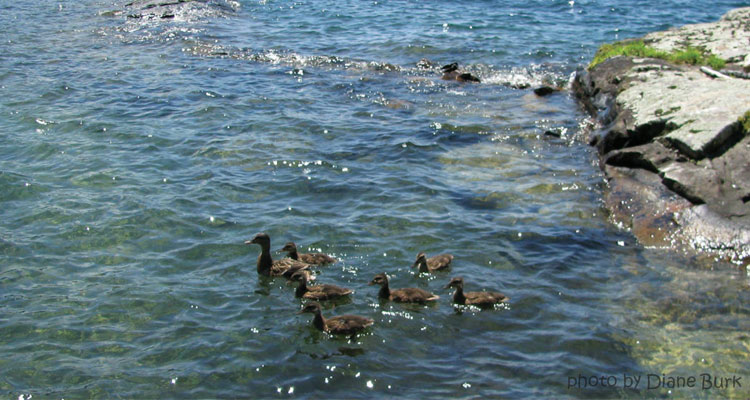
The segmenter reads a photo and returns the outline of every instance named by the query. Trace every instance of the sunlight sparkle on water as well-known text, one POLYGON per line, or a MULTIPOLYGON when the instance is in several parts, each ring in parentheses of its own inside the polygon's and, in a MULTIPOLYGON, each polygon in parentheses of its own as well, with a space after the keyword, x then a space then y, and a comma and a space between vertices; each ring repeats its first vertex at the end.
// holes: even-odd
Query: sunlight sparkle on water
POLYGON ((393 316, 400 316, 406 319, 411 320, 415 318, 409 313, 404 311, 382 311, 383 316, 384 315, 393 316))

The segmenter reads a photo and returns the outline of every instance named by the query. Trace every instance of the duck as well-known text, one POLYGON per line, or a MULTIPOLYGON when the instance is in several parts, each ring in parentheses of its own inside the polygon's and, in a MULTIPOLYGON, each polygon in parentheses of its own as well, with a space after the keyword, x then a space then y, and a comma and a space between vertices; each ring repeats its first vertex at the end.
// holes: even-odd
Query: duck
POLYGON ((442 78, 444 80, 455 80, 461 82, 474 82, 478 83, 481 82, 479 78, 469 73, 462 73, 458 72, 458 63, 455 62, 441 67, 443 73, 442 78))
POLYGON ((273 260, 270 252, 271 243, 269 235, 265 233, 258 233, 253 239, 245 242, 245 244, 257 244, 261 246, 261 253, 258 257, 257 262, 257 270, 259 274, 267 276, 282 276, 289 278, 296 271, 309 269, 310 265, 299 261, 286 258, 279 260, 273 260))
POLYGON ((353 293, 353 291, 342 287, 330 284, 321 284, 313 286, 308 286, 307 284, 310 276, 310 272, 306 270, 299 270, 291 275, 290 280, 300 282, 295 292, 295 297, 320 301, 333 299, 349 295, 353 293))
POLYGON ((384 272, 376 275, 368 285, 380 285, 381 287, 378 296, 382 299, 386 299, 398 302, 423 303, 439 299, 439 296, 419 288, 409 288, 395 289, 391 290, 389 287, 388 278, 384 272))
POLYGON ((283 248, 278 251, 288 252, 288 257, 294 260, 298 260, 311 265, 322 265, 327 264, 334 263, 339 260, 335 258, 323 253, 298 253, 296 245, 294 242, 287 242, 283 248))
POLYGON ((428 258, 424 252, 419 252, 416 258, 415 262, 412 266, 412 268, 419 267, 419 272, 424 273, 433 272, 449 268, 452 261, 454 257, 450 254, 441 254, 428 258))
POLYGON ((356 315, 341 315, 328 318, 323 317, 320 303, 312 301, 306 304, 297 314, 310 313, 314 314, 313 325, 319 330, 332 334, 345 334, 352 335, 357 333, 374 324, 374 319, 356 315))
POLYGON ((501 303, 509 301, 509 297, 501 293, 489 291, 475 292, 463 292, 463 286, 464 282, 462 277, 455 277, 444 287, 447 289, 452 287, 457 289, 456 290, 453 296, 453 302, 462 305, 473 305, 481 307, 489 307, 501 303))

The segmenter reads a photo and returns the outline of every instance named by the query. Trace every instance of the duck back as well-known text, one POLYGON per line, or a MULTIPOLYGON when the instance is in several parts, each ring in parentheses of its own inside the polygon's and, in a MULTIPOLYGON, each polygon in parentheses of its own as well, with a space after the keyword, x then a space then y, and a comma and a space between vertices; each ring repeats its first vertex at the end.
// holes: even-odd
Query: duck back
POLYGON ((351 334, 356 333, 374 324, 374 320, 373 319, 356 315, 339 315, 326 319, 326 329, 329 333, 344 334, 351 334))
POLYGON ((390 290, 390 296, 391 300, 398 302, 414 302, 418 303, 437 300, 439 296, 422 289, 418 288, 404 288, 400 289, 390 290))

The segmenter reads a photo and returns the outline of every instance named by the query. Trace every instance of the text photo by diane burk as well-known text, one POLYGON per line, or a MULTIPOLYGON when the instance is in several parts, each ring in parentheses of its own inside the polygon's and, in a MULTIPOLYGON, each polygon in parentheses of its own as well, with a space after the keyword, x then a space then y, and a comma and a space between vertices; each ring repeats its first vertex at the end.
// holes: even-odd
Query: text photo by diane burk
POLYGON ((742 376, 735 375, 729 376, 717 376, 707 373, 688 376, 679 376, 660 374, 649 374, 643 375, 625 373, 621 375, 587 375, 567 376, 567 389, 613 388, 654 390, 655 389, 673 389, 688 388, 704 390, 711 390, 734 389, 742 388, 742 376))

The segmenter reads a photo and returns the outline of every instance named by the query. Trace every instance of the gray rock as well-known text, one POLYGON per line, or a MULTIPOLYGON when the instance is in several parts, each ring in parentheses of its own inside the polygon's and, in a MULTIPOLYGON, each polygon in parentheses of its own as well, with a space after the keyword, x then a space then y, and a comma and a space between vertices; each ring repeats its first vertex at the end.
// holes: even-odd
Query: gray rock
POLYGON ((721 148, 739 129, 738 119, 750 106, 750 81, 741 79, 712 79, 696 69, 685 68, 681 70, 666 70, 632 71, 628 73, 637 75, 625 78, 630 79, 631 85, 617 95, 617 101, 622 109, 628 109, 632 115, 634 125, 638 127, 649 126, 660 126, 665 140, 693 159, 701 159, 721 148))
MULTIPOLYGON (((599 121, 601 128, 592 133, 590 143, 597 147, 609 186, 604 201, 617 220, 628 226, 642 243, 693 249, 745 263, 750 260, 750 123, 742 119, 750 119, 750 80, 734 78, 697 67, 671 64, 662 60, 614 57, 589 70, 577 73, 571 88, 584 106, 599 121)), ((671 52, 687 45, 705 48, 730 61, 729 68, 748 68, 750 60, 750 7, 731 11, 718 23, 693 25, 648 35, 643 39, 648 45, 671 52)))
POLYGON ((677 152, 664 146, 661 142, 655 141, 643 145, 614 150, 603 156, 604 163, 608 165, 632 168, 640 168, 658 174, 660 170, 668 163, 678 160, 685 161, 677 152))

